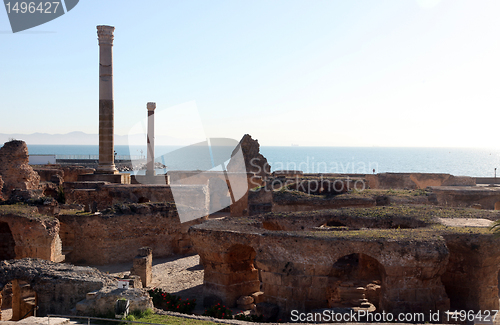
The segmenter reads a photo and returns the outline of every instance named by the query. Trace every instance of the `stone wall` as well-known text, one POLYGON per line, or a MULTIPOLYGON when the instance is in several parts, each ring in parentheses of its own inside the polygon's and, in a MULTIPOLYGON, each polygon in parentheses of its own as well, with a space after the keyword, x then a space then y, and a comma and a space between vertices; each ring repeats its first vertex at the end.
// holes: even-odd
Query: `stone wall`
POLYGON ((40 176, 40 182, 51 182, 54 175, 58 175, 62 178, 64 182, 76 182, 79 175, 89 174, 94 172, 94 169, 81 166, 72 166, 50 165, 38 165, 32 167, 40 176))
MULTIPOLYGON (((353 195, 339 195, 355 189, 362 190, 367 187, 365 179, 359 178, 355 179, 337 178, 301 178, 297 177, 291 178, 280 177, 280 178, 269 179, 263 187, 252 189, 249 194, 244 208, 247 214, 232 214, 232 216, 254 215, 267 212, 285 212, 322 210, 346 207, 371 207, 376 205, 376 199, 373 197, 365 197, 353 195)), ((231 211, 236 210, 235 208, 231 207, 231 211)))
POLYGON ((131 262, 136 255, 138 249, 145 246, 150 247, 155 257, 166 257, 175 254, 188 254, 194 252, 190 238, 187 232, 190 226, 200 223, 203 219, 199 219, 181 224, 175 205, 170 203, 149 203, 147 204, 135 204, 115 206, 113 210, 105 211, 101 214, 85 213, 79 213, 72 215, 61 215, 57 217, 61 224, 62 249, 66 252, 66 261, 79 264, 89 264, 100 265, 125 262, 131 262))
POLYGON ((450 259, 446 271, 442 277, 442 281, 450 298, 450 308, 460 310, 497 310, 499 306, 498 283, 498 277, 500 266, 500 248, 498 244, 498 240, 489 235, 489 237, 460 234, 461 235, 449 235, 445 236, 447 246, 450 252, 450 259))
POLYGON ((432 192, 435 194, 437 202, 439 205, 451 207, 473 207, 481 209, 490 209, 488 210, 500 209, 500 187, 490 187, 480 186, 476 187, 456 186, 442 186, 440 187, 431 187, 432 192))
POLYGON ((216 295, 231 307, 235 306, 238 297, 260 291, 259 270, 260 270, 265 301, 279 306, 281 314, 286 317, 293 309, 302 310, 309 310, 328 307, 328 301, 331 297, 329 290, 329 282, 335 283, 336 279, 331 278, 332 265, 342 257, 355 253, 364 254, 378 261, 383 266, 380 303, 381 310, 396 312, 422 312, 448 310, 449 301, 439 276, 444 272, 448 256, 444 242, 434 240, 390 241, 371 242, 360 239, 327 240, 307 237, 285 236, 279 233, 266 232, 266 236, 260 236, 256 233, 243 235, 235 230, 207 232, 208 223, 201 228, 195 227, 190 232, 197 251, 201 258, 205 271, 204 283, 205 295, 216 295))
POLYGON ((475 179, 476 178, 464 176, 454 176, 449 174, 429 173, 381 173, 372 175, 368 174, 363 176, 368 180, 369 188, 376 189, 424 189, 430 186, 476 186, 475 179))
POLYGON ((8 198, 14 190, 26 191, 38 189, 40 180, 39 176, 32 168, 29 164, 28 148, 25 142, 16 140, 5 143, 0 149, 0 176, 2 176, 3 182, 3 193, 8 198))
POLYGON ((15 258, 19 259, 27 257, 44 259, 51 261, 60 261, 64 259, 61 249, 61 241, 59 235, 59 222, 56 218, 39 215, 36 207, 13 205, 15 206, 0 206, 0 259, 10 259, 15 258))
POLYGON ((163 202, 173 202, 174 198, 170 185, 165 185, 120 184, 112 184, 105 182, 68 182, 64 184, 64 190, 67 204, 83 204, 86 208, 90 205, 95 205, 98 211, 111 207, 115 204, 128 203, 163 202))

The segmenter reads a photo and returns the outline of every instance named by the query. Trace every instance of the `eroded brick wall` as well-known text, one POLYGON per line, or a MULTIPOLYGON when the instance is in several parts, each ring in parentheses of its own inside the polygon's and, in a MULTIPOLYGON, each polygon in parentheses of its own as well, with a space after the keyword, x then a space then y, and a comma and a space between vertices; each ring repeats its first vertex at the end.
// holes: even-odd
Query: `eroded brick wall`
POLYGON ((200 223, 204 218, 197 219, 189 222, 181 223, 174 204, 147 203, 149 204, 139 204, 121 205, 122 210, 116 210, 107 214, 98 214, 86 213, 75 215, 61 215, 57 217, 62 224, 62 246, 66 256, 66 261, 73 263, 85 263, 99 265, 132 261, 136 254, 138 249, 145 246, 152 248, 155 257, 166 257, 175 254, 188 254, 194 252, 188 232, 190 226, 200 223))

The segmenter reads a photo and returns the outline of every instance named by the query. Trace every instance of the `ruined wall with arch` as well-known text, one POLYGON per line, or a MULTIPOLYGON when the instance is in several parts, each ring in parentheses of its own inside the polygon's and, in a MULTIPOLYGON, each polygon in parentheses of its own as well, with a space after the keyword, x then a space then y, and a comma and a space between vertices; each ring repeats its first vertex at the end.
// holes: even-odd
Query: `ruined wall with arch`
MULTIPOLYGON (((424 215, 434 216, 437 211, 443 212, 442 208, 416 207, 387 208, 382 207, 375 209, 353 209, 317 211, 313 213, 270 213, 253 217, 212 220, 191 228, 189 232, 195 248, 200 257, 205 270, 204 286, 207 293, 218 298, 231 307, 235 306, 238 297, 263 292, 264 301, 278 306, 282 317, 287 317, 292 310, 309 311, 322 308, 351 307, 398 313, 438 311, 442 313, 451 307, 457 309, 490 310, 499 308, 498 285, 498 271, 500 267, 500 250, 493 235, 480 229, 469 229, 464 233, 454 229, 433 228, 440 221, 424 215), (242 269, 236 271, 234 265, 241 265, 242 269), (235 250, 241 251, 241 255, 235 254, 235 250)), ((452 215, 457 216, 456 210, 450 209, 452 215)))
POLYGON ((14 206, 14 208, 4 206, 0 208, 0 260, 19 259, 27 257, 43 259, 53 261, 60 261, 64 260, 61 248, 61 241, 59 237, 59 221, 53 217, 38 215, 36 207, 22 206, 14 206))

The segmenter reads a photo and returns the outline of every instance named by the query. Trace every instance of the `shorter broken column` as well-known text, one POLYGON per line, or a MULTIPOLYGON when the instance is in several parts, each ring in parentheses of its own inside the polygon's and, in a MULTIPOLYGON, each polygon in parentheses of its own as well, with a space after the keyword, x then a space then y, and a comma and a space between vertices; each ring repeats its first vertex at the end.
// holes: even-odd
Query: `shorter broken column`
POLYGON ((136 275, 140 276, 142 284, 144 288, 148 287, 152 281, 152 249, 148 247, 141 247, 138 254, 133 261, 133 266, 130 272, 130 275, 136 275))
POLYGON ((155 158, 154 151, 155 147, 154 140, 154 111, 156 107, 156 103, 152 102, 147 102, 148 118, 147 142, 147 165, 146 176, 155 176, 155 164, 154 162, 155 158))

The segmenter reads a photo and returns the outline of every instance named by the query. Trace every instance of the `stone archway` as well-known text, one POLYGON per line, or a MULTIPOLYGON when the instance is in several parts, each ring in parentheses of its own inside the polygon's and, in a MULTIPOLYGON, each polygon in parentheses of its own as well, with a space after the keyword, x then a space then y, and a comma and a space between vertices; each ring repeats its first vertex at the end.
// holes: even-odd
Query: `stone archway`
POLYGON ((250 246, 239 244, 232 245, 225 253, 221 265, 215 261, 211 261, 205 258, 203 263, 205 267, 204 282, 206 296, 214 295, 220 298, 228 307, 234 307, 239 296, 248 296, 260 291, 259 271, 255 267, 255 263, 256 251, 250 246))
POLYGON ((25 281, 16 279, 9 282, 5 285, 1 293, 2 297, 3 297, 1 305, 1 321, 17 321, 30 316, 34 316, 34 309, 38 304, 38 300, 37 293, 34 291, 29 283, 25 281))
POLYGON ((16 257, 15 250, 15 242, 8 223, 4 222, 0 222, 0 260, 4 260, 13 259, 16 257))
POLYGON ((328 308, 338 308, 348 307, 362 309, 373 312, 379 308, 381 294, 385 272, 383 266, 376 259, 361 253, 356 253, 340 257, 333 265, 329 275, 328 290, 328 308))

